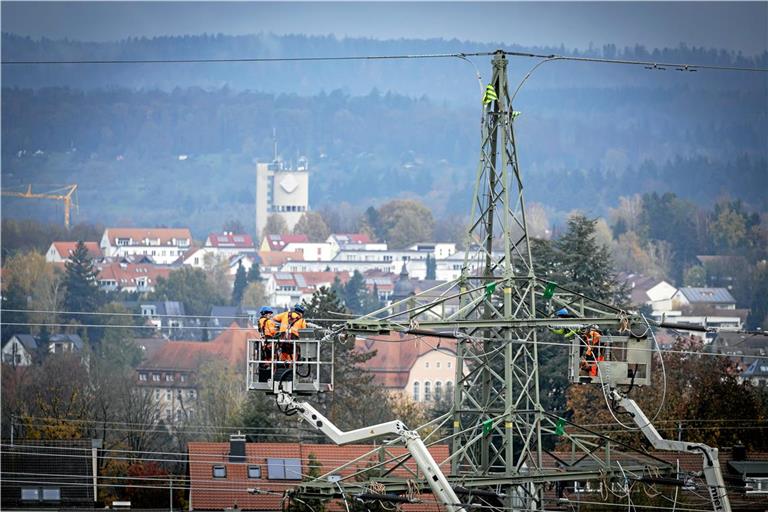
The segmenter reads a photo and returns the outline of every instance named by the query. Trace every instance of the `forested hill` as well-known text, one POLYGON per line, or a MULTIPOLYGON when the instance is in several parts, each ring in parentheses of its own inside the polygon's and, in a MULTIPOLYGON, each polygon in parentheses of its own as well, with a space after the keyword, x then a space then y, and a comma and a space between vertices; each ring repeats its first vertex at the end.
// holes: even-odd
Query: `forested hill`
MULTIPOLYGON (((254 161, 272 159, 274 129, 284 159, 310 158, 312 208, 345 202, 363 208, 397 196, 417 197, 438 214, 466 214, 479 152, 480 89, 472 66, 458 59, 402 61, 263 65, 238 64, 115 66, 3 66, 2 187, 34 183, 79 183, 80 220, 128 224, 189 225, 200 234, 236 217, 251 228, 254 214, 254 161)), ((540 202, 555 216, 576 209, 601 216, 624 194, 672 191, 706 206, 723 197, 741 198, 749 210, 768 211, 767 77, 757 73, 652 71, 636 67, 552 63, 541 67, 520 93, 514 107, 523 113, 516 122, 518 148, 529 201, 540 202)), ((443 53, 460 49, 493 50, 496 46, 452 41, 379 41, 290 36, 207 36, 129 40, 118 43, 84 43, 69 41, 36 41, 3 34, 3 59, 156 58, 443 53)), ((747 59, 724 52, 681 48, 650 55, 641 47, 619 51, 608 47, 597 53, 618 57, 734 65, 765 65, 764 58, 747 59)), ((43 206, 4 200, 2 214, 52 220, 43 206)), ((474 59, 487 81, 489 58, 474 59)), ((513 61, 510 77, 533 63, 513 61)), ((536 49, 565 54, 563 48, 536 49)))
MULTIPOLYGON (((354 95, 368 94, 373 88, 414 96, 427 95, 441 100, 474 101, 478 92, 475 67, 457 58, 441 59, 409 59, 361 61, 112 65, 3 66, 3 85, 24 87, 65 86, 76 88, 95 88, 110 86, 172 90, 177 87, 197 86, 218 88, 225 85, 234 89, 308 95, 342 89, 354 95)), ((720 49, 687 47, 650 49, 640 46, 617 48, 613 45, 581 51, 557 47, 529 47, 437 39, 424 40, 414 39, 382 40, 320 36, 259 34, 246 36, 204 35, 128 39, 115 42, 88 42, 65 40, 39 40, 2 33, 3 61, 278 58, 439 54, 462 52, 492 52, 500 48, 511 51, 649 61, 728 66, 768 67, 768 53, 756 56, 744 56, 720 49)), ((633 67, 559 63, 543 66, 525 88, 598 87, 659 87, 684 86, 732 90, 765 87, 765 80, 757 76, 707 73, 706 84, 694 73, 683 73, 673 70, 648 72, 633 67)), ((511 57, 509 72, 514 84, 536 61, 511 57)), ((477 69, 486 80, 490 77, 490 57, 472 57, 477 69)))

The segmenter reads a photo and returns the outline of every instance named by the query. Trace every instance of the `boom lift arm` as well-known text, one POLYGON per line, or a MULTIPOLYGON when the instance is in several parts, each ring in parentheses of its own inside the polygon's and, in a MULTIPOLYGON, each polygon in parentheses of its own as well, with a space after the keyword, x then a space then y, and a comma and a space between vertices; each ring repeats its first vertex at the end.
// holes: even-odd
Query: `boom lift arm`
POLYGON ((305 402, 296 401, 290 394, 280 390, 277 395, 277 404, 285 411, 295 410, 305 421, 324 434, 337 445, 342 445, 357 442, 361 442, 385 435, 396 435, 403 439, 406 447, 426 479, 437 501, 443 504, 448 512, 465 512, 464 508, 460 505, 459 500, 453 489, 417 432, 408 430, 402 422, 396 420, 346 432, 340 430, 312 406, 305 402))
POLYGON ((703 458, 703 472, 713 506, 714 512, 731 512, 731 507, 718 461, 718 450, 702 443, 697 443, 669 440, 662 437, 635 401, 623 396, 614 389, 612 393, 620 406, 628 412, 636 424, 655 449, 666 451, 699 452, 703 458))

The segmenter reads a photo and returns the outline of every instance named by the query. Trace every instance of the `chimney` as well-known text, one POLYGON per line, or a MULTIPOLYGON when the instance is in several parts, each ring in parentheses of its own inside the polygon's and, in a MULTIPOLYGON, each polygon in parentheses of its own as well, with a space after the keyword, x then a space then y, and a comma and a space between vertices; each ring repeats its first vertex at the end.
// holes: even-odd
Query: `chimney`
POLYGON ((746 447, 743 445, 735 445, 732 450, 732 461, 742 461, 746 460, 746 447))
POLYGON ((230 435, 230 445, 229 462, 236 463, 244 463, 246 459, 246 447, 245 449, 246 440, 245 435, 243 435, 239 433, 230 435))

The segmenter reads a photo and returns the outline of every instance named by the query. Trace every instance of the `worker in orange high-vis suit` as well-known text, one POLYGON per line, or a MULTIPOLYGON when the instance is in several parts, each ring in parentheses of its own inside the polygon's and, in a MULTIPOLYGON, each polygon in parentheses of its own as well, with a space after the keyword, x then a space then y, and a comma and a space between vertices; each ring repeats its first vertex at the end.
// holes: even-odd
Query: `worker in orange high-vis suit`
POLYGON ((288 341, 298 339, 300 329, 307 329, 307 323, 304 318, 305 308, 300 304, 296 304, 292 310, 276 315, 273 319, 275 323, 279 324, 280 338, 284 340, 280 345, 280 360, 285 361, 289 361, 297 359, 300 355, 300 350, 295 355, 293 350, 294 344, 288 341))
POLYGON ((598 367, 597 362, 605 361, 602 352, 602 346, 600 345, 601 337, 598 326, 597 325, 593 325, 586 329, 584 336, 584 340, 586 345, 586 349, 584 353, 584 358, 582 361, 582 369, 586 371, 590 377, 598 377, 598 367))
POLYGON ((262 344, 262 360, 267 361, 271 360, 272 356, 272 342, 267 340, 272 340, 277 338, 279 333, 278 328, 278 324, 272 319, 273 311, 270 307, 265 306, 260 309, 260 316, 257 327, 260 334, 265 341, 262 344))

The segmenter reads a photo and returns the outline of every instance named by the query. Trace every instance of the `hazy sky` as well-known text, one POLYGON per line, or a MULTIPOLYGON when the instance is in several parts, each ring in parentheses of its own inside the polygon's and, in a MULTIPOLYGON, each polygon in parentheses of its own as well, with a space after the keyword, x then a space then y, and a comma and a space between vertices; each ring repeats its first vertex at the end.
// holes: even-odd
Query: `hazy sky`
POLYGON ((651 47, 676 47, 682 42, 690 45, 731 49, 751 54, 768 50, 768 2, 498 2, 480 3, 458 2, 110 2, 16 2, 2 1, 2 30, 32 37, 64 38, 101 41, 121 39, 126 37, 209 33, 248 34, 260 32, 322 34, 379 38, 455 38, 472 41, 530 45, 564 45, 569 48, 586 48, 591 43, 598 46, 609 42, 621 46, 639 43, 651 47))

